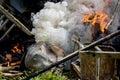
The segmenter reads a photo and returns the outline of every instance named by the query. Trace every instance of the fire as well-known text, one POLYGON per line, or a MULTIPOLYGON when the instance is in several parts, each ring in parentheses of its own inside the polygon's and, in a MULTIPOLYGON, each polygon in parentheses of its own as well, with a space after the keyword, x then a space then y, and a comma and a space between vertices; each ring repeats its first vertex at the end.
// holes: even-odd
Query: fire
POLYGON ((20 61, 18 61, 12 62, 13 58, 14 58, 13 55, 19 52, 19 53, 23 53, 21 52, 25 50, 24 49, 23 50, 24 46, 20 46, 20 44, 18 43, 16 43, 11 50, 12 54, 10 53, 6 54, 6 59, 5 57, 6 62, 5 65, 10 66, 20 64, 20 61))
POLYGON ((89 23, 93 24, 92 25, 92 26, 96 26, 96 24, 99 24, 100 29, 102 33, 104 33, 104 29, 107 24, 106 20, 108 17, 108 15, 106 13, 98 11, 95 11, 97 12, 85 14, 82 19, 82 22, 89 23))
POLYGON ((14 45, 13 49, 10 50, 14 53, 17 53, 19 50, 18 46, 19 48, 19 44, 15 44, 17 45, 14 45))

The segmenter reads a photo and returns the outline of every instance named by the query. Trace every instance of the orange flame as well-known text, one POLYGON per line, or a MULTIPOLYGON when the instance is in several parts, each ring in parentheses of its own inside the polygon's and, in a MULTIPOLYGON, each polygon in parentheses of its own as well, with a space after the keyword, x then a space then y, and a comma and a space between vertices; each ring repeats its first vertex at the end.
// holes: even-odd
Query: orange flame
POLYGON ((97 11, 94 13, 85 14, 82 19, 82 22, 89 23, 91 23, 93 27, 94 26, 97 24, 99 24, 101 32, 104 33, 104 29, 107 24, 106 20, 108 16, 106 13, 98 11, 97 11))
POLYGON ((14 53, 17 53, 19 50, 18 46, 19 48, 19 44, 15 44, 17 45, 14 45, 13 49, 10 50, 14 53))

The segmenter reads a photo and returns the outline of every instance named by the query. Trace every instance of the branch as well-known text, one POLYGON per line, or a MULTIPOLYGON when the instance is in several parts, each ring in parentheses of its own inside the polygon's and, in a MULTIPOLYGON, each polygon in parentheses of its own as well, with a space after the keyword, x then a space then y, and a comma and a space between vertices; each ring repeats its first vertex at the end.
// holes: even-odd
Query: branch
POLYGON ((114 10, 114 12, 110 20, 106 26, 105 29, 106 31, 108 28, 112 23, 117 13, 120 6, 120 0, 118 0, 117 4, 114 10))

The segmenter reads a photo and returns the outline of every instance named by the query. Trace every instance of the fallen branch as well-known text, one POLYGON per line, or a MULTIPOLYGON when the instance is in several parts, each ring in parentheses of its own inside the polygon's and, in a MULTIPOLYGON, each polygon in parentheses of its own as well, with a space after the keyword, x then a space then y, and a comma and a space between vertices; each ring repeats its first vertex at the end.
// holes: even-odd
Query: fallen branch
POLYGON ((52 64, 49 66, 44 68, 44 69, 34 73, 25 78, 24 80, 28 80, 46 71, 64 62, 78 55, 80 51, 86 50, 90 50, 88 49, 92 48, 97 45, 110 39, 120 34, 120 30, 117 31, 112 33, 94 42, 90 44, 85 47, 78 50, 68 55, 61 60, 52 64))
POLYGON ((11 14, 0 4, 0 12, 4 14, 7 18, 13 22, 24 32, 28 35, 30 36, 34 35, 29 31, 31 30, 27 29, 25 25, 23 24, 16 18, 11 14))
POLYGON ((0 66, 0 72, 3 72, 15 69, 17 67, 15 66, 10 66, 6 67, 0 66))
POLYGON ((12 70, 9 72, 4 72, 0 74, 3 76, 10 77, 13 78, 11 77, 15 78, 14 77, 22 75, 23 73, 19 71, 15 71, 13 70, 12 72, 12 70))

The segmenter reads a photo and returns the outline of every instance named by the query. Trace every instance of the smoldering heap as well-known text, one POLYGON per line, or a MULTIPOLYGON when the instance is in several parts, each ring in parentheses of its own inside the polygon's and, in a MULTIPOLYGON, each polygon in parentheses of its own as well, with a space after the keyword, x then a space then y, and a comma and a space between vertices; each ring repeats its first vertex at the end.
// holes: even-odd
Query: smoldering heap
POLYGON ((35 14, 34 13, 30 14, 32 15, 31 19, 33 23, 34 28, 32 30, 33 35, 34 33, 36 43, 31 46, 28 48, 28 52, 25 59, 25 64, 27 68, 34 69, 41 69, 61 59, 66 55, 67 55, 74 51, 73 50, 74 46, 74 42, 72 40, 73 35, 76 35, 80 37, 80 40, 82 44, 86 43, 90 43, 92 39, 92 35, 91 26, 89 25, 85 25, 81 20, 84 14, 96 11, 96 10, 107 11, 105 12, 109 14, 110 11, 106 6, 106 4, 107 0, 66 0, 58 3, 48 2, 47 1, 44 5, 44 8, 35 14), (59 52, 61 53, 55 54, 51 53, 45 43, 47 43, 50 45, 56 45, 60 48, 57 48, 57 50, 62 49, 63 51, 59 52), (57 59, 54 57, 55 55, 59 58, 60 56, 60 59, 57 59), (107 8, 107 10, 103 10, 106 9, 107 8), (64 55, 62 55, 63 53, 64 55))

